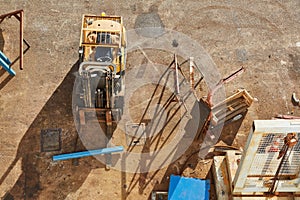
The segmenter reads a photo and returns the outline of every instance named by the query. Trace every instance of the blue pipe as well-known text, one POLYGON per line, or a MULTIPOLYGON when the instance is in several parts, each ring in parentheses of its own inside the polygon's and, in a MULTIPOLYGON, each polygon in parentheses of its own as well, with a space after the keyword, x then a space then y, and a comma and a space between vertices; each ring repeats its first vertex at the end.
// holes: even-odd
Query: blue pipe
POLYGON ((16 72, 9 66, 7 62, 5 62, 1 57, 0 60, 0 65, 7 71, 8 71, 9 74, 13 76, 17 75, 16 74, 16 72))
POLYGON ((6 65, 10 65, 11 63, 11 61, 6 57, 4 53, 0 50, 0 58, 8 64, 6 65))
POLYGON ((91 150, 80 152, 70 153, 57 155, 53 156, 53 161, 64 160, 76 158, 78 158, 95 155, 103 154, 107 154, 117 152, 122 152, 124 150, 123 146, 114 146, 116 147, 102 148, 104 149, 91 150))

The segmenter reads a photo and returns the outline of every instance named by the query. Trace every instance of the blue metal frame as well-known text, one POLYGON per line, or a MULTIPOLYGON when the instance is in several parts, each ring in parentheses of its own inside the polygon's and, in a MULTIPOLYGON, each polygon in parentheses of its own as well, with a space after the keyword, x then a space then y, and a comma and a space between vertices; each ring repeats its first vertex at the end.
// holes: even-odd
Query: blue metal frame
POLYGON ((16 72, 9 66, 11 63, 11 62, 5 55, 1 50, 0 53, 0 64, 10 75, 15 76, 16 74, 16 72))
POLYGON ((85 157, 95 155, 104 154, 108 154, 116 152, 122 152, 124 150, 123 146, 116 146, 114 147, 104 148, 102 149, 92 150, 80 152, 70 153, 57 155, 53 156, 53 161, 55 161, 71 159, 85 157))
POLYGON ((0 58, 6 62, 8 66, 9 65, 11 64, 11 61, 6 57, 4 53, 0 50, 0 58))

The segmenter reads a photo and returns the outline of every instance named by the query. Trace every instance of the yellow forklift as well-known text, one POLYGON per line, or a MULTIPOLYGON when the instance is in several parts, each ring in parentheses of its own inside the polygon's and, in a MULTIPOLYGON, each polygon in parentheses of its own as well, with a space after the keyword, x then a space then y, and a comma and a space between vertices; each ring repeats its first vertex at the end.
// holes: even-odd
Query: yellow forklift
MULTIPOLYGON (((79 50, 79 66, 78 73, 79 83, 76 89, 76 114, 79 119, 79 132, 84 125, 85 125, 89 115, 90 114, 96 113, 97 119, 100 124, 105 127, 106 140, 106 147, 111 147, 111 139, 113 132, 113 124, 119 121, 123 112, 124 96, 124 82, 126 58, 126 33, 123 24, 122 17, 118 16, 107 16, 103 13, 100 15, 83 15, 82 22, 79 50)), ((109 159, 110 154, 107 155, 107 166, 111 165, 109 159)))

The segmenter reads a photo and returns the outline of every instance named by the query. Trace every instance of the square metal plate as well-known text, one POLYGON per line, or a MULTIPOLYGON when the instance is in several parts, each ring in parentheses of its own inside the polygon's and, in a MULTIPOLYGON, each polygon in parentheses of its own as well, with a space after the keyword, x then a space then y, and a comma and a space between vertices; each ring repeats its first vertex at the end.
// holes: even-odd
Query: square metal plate
POLYGON ((56 129, 45 129, 41 130, 41 150, 42 152, 59 151, 61 150, 61 135, 62 129, 60 128, 56 129))

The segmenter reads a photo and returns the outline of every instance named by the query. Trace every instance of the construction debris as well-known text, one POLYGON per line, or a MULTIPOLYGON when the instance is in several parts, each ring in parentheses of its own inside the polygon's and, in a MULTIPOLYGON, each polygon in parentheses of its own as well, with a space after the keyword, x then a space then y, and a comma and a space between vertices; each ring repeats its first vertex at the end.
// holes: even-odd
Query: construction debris
POLYGON ((214 140, 214 136, 219 130, 222 134, 218 134, 220 140, 226 140, 226 145, 231 145, 240 126, 247 112, 248 108, 253 102, 253 98, 245 89, 241 89, 231 96, 230 96, 223 101, 211 107, 207 101, 201 99, 200 104, 200 110, 203 116, 207 117, 200 117, 200 123, 201 131, 197 137, 199 139, 209 133, 214 140), (227 132, 229 128, 232 133, 231 137, 227 132), (205 114, 209 112, 208 116, 205 114))
POLYGON ((291 115, 285 115, 279 114, 275 116, 275 119, 300 119, 300 117, 291 115))
POLYGON ((217 90, 221 88, 223 85, 233 80, 240 75, 246 70, 244 69, 246 68, 242 67, 241 68, 233 73, 227 77, 220 80, 216 85, 209 93, 207 97, 207 101, 210 106, 213 106, 213 101, 212 103, 213 96, 217 90))
POLYGON ((223 101, 217 104, 212 107, 212 124, 216 126, 219 122, 223 122, 225 123, 231 120, 235 121, 241 118, 241 114, 246 111, 248 107, 250 107, 253 101, 253 99, 248 92, 244 89, 240 89, 234 94, 223 101))
POLYGON ((298 139, 300 132, 300 121, 290 120, 255 120, 248 139, 247 145, 242 157, 234 151, 227 151, 225 156, 219 156, 214 158, 214 166, 213 168, 214 180, 218 182, 217 191, 218 199, 239 199, 242 197, 249 197, 253 198, 273 195, 280 196, 292 196, 300 193, 299 182, 299 177, 300 173, 299 166, 300 162, 299 157, 300 151, 298 139))

